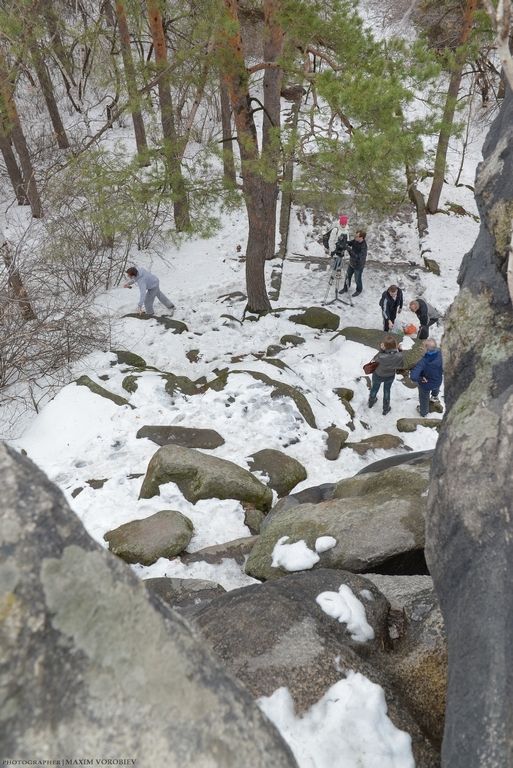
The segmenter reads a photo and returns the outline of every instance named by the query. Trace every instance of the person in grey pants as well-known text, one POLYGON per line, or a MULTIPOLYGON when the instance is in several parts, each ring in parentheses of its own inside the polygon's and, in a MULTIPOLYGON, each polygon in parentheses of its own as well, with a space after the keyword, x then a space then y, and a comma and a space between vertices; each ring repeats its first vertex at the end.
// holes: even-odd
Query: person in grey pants
POLYGON ((154 301, 157 297, 161 303, 170 310, 172 315, 175 308, 174 304, 160 291, 159 284, 159 279, 149 271, 141 267, 131 267, 126 271, 130 279, 125 283, 123 287, 128 288, 137 283, 140 293, 138 307, 139 313, 143 313, 143 305, 146 315, 153 315, 154 311, 154 301))

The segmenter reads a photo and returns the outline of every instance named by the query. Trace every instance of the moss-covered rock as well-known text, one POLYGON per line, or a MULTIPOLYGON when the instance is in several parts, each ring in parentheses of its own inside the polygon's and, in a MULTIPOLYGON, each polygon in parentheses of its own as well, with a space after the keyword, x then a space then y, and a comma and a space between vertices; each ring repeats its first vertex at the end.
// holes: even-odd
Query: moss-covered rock
POLYGON ((332 499, 318 504, 301 504, 283 510, 265 526, 247 561, 246 573, 259 579, 269 579, 281 577, 285 572, 282 568, 271 566, 274 547, 280 538, 288 535, 290 544, 303 539, 312 551, 319 536, 333 536, 337 542, 333 548, 322 553, 316 567, 338 568, 356 572, 371 570, 391 558, 420 550, 424 547, 424 519, 428 484, 429 464, 417 466, 404 466, 366 475, 359 475, 342 481, 335 486, 332 499))
POLYGON ((264 485, 245 469, 229 461, 205 454, 190 448, 168 445, 160 448, 150 460, 140 493, 140 498, 149 498, 160 494, 160 485, 170 482, 175 482, 187 500, 195 503, 201 499, 215 498, 222 499, 237 499, 242 502, 248 502, 260 509, 268 510, 272 502, 272 491, 264 485))
POLYGON ((126 399, 119 395, 114 394, 100 385, 93 381, 90 377, 84 375, 75 381, 77 385, 86 387, 95 394, 105 398, 120 406, 127 405, 131 408, 135 408, 126 399))
POLYGON ((309 307, 299 314, 292 315, 288 318, 292 322, 321 330, 323 329, 335 331, 339 326, 340 322, 340 316, 322 307, 309 307))
POLYGON ((413 432, 420 426, 438 429, 440 428, 442 421, 441 419, 420 418, 402 418, 397 421, 396 426, 399 432, 413 432))
POLYGON ((298 346, 305 343, 305 339, 302 336, 290 334, 286 334, 280 338, 280 344, 287 345, 298 346))
POLYGON ((146 361, 141 357, 135 353, 124 350, 111 350, 116 355, 118 364, 127 365, 137 368, 146 368, 146 361))
POLYGON ((139 377, 134 375, 129 375, 123 378, 122 385, 123 389, 132 394, 137 391, 138 387, 137 381, 139 377))
POLYGON ((374 349, 379 349, 380 345, 383 340, 385 334, 382 330, 353 327, 349 326, 344 328, 336 334, 335 338, 339 336, 344 336, 349 341, 351 341, 366 345, 374 349))
POLYGON ((187 547, 193 534, 193 525, 189 518, 177 511, 171 510, 163 510, 145 519, 131 521, 105 534, 104 539, 108 542, 110 551, 128 563, 140 563, 144 565, 150 565, 157 561, 160 557, 171 558, 177 555, 187 547))
POLYGON ((383 434, 375 435, 355 443, 345 443, 345 448, 350 448, 360 455, 363 455, 371 450, 379 450, 377 449, 392 450, 404 447, 404 443, 402 439, 395 435, 383 434))
POLYGON ((424 259, 424 264, 427 270, 435 275, 440 276, 441 272, 440 271, 440 266, 436 260, 428 257, 424 256, 423 261, 424 259))
POLYGON ((200 393, 200 388, 192 380, 185 376, 176 375, 168 372, 169 373, 162 373, 161 376, 165 382, 165 391, 170 395, 174 396, 177 392, 183 394, 191 396, 200 393))
POLYGON ((277 492, 278 496, 285 496, 299 483, 307 478, 307 472, 300 462, 284 453, 278 450, 270 449, 264 449, 252 454, 249 458, 251 472, 258 471, 263 472, 268 475, 269 479, 268 485, 277 492))
POLYGON ((325 458, 332 461, 337 459, 344 444, 349 436, 349 432, 340 428, 334 426, 328 428, 326 431, 328 436, 327 441, 327 445, 325 453, 325 458))
POLYGON ((224 444, 225 442, 221 435, 215 430, 206 429, 190 428, 178 426, 147 425, 139 429, 135 438, 146 438, 160 446, 172 444, 191 448, 208 449, 214 449, 224 444))

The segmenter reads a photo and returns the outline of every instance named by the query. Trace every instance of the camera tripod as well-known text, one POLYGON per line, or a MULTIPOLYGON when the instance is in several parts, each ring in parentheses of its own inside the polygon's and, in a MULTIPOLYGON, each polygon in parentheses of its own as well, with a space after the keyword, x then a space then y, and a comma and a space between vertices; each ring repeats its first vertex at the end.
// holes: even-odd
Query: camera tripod
MULTIPOLYGON (((348 291, 348 302, 339 297, 340 285, 342 278, 342 260, 346 249, 339 254, 333 257, 333 263, 325 295, 322 304, 331 304, 337 301, 339 301, 350 306, 354 306, 350 295, 348 291), (333 284, 335 285, 335 298, 331 301, 327 301, 330 290, 333 284)), ((347 283, 345 278, 343 287, 348 288, 347 283)))

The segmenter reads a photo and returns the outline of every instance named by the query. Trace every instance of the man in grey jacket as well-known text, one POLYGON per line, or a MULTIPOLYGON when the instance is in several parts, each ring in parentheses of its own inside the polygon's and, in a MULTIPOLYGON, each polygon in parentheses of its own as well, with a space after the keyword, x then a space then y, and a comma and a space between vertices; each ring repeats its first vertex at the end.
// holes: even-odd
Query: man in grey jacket
POLYGON ((122 287, 129 288, 135 283, 137 283, 140 293, 138 308, 139 313, 142 314, 144 305, 144 310, 147 315, 153 315, 154 311, 154 301, 157 297, 161 303, 170 310, 171 316, 175 309, 174 304, 159 290, 159 279, 149 271, 141 267, 131 267, 126 271, 130 279, 122 287))

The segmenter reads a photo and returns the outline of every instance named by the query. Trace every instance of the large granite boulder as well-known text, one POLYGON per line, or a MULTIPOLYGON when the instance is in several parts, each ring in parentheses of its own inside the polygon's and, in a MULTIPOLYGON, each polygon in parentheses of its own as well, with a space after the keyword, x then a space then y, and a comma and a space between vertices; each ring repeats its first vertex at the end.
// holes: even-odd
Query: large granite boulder
POLYGON ((282 685, 289 690, 299 717, 317 702, 331 686, 346 676, 349 671, 357 671, 384 688, 389 716, 396 726, 409 732, 412 738, 414 754, 418 768, 437 768, 437 755, 394 690, 383 670, 384 656, 382 649, 388 645, 387 634, 388 603, 371 582, 362 577, 341 571, 321 569, 316 571, 291 575, 284 579, 232 591, 194 613, 191 619, 216 653, 256 698, 270 695, 282 685), (342 589, 360 602, 365 619, 374 634, 372 638, 356 640, 354 628, 325 612, 316 601, 321 594, 341 594, 342 589))
POLYGON ((373 570, 398 556, 409 556, 424 549, 425 514, 429 466, 406 465, 376 473, 360 475, 339 482, 334 489, 332 499, 318 504, 300 504, 281 511, 263 529, 246 563, 246 572, 257 579, 271 579, 281 577, 286 571, 281 567, 273 566, 273 551, 280 539, 288 535, 290 544, 303 540, 312 552, 319 537, 330 536, 336 540, 335 547, 320 553, 315 567, 337 568, 357 572, 373 570))
POLYGON ((149 498, 160 494, 160 485, 170 482, 175 482, 187 500, 194 503, 201 499, 217 498, 222 499, 234 499, 251 504, 264 511, 268 509, 272 502, 272 491, 246 470, 229 461, 205 454, 193 449, 172 445, 168 445, 160 448, 150 460, 140 493, 140 498, 149 498))
POLYGON ((248 460, 252 472, 258 471, 263 472, 269 476, 268 486, 276 491, 279 497, 287 495, 297 484, 303 481, 307 478, 307 473, 303 465, 298 461, 279 450, 269 449, 263 449, 251 455, 248 460))
POLYGON ((292 768, 297 764, 276 730, 261 714, 249 694, 236 683, 205 648, 183 619, 171 611, 166 619, 150 604, 143 586, 123 562, 98 546, 87 534, 59 491, 30 460, 0 445, 0 466, 3 494, 0 546, 0 598, 2 609, 0 627, 0 721, 0 754, 15 759, 53 759, 59 756, 78 760, 86 756, 130 756, 140 768, 164 766, 171 768, 239 768, 242 753, 250 766, 292 768))
POLYGON ((146 425, 140 428, 136 434, 136 438, 146 438, 160 446, 173 444, 191 448, 208 449, 214 449, 224 444, 225 442, 221 435, 216 431, 211 429, 191 428, 179 426, 146 425))
POLYGON ((340 316, 322 307, 309 307, 299 314, 289 316, 290 321, 298 324, 321 330, 325 329, 333 331, 337 329, 340 323, 340 316))
POLYGON ((155 514, 143 519, 130 521, 105 534, 104 539, 108 542, 110 551, 128 563, 139 563, 145 565, 150 565, 156 562, 160 557, 171 558, 184 551, 191 539, 194 532, 192 521, 180 512, 172 510, 162 510, 155 514))

